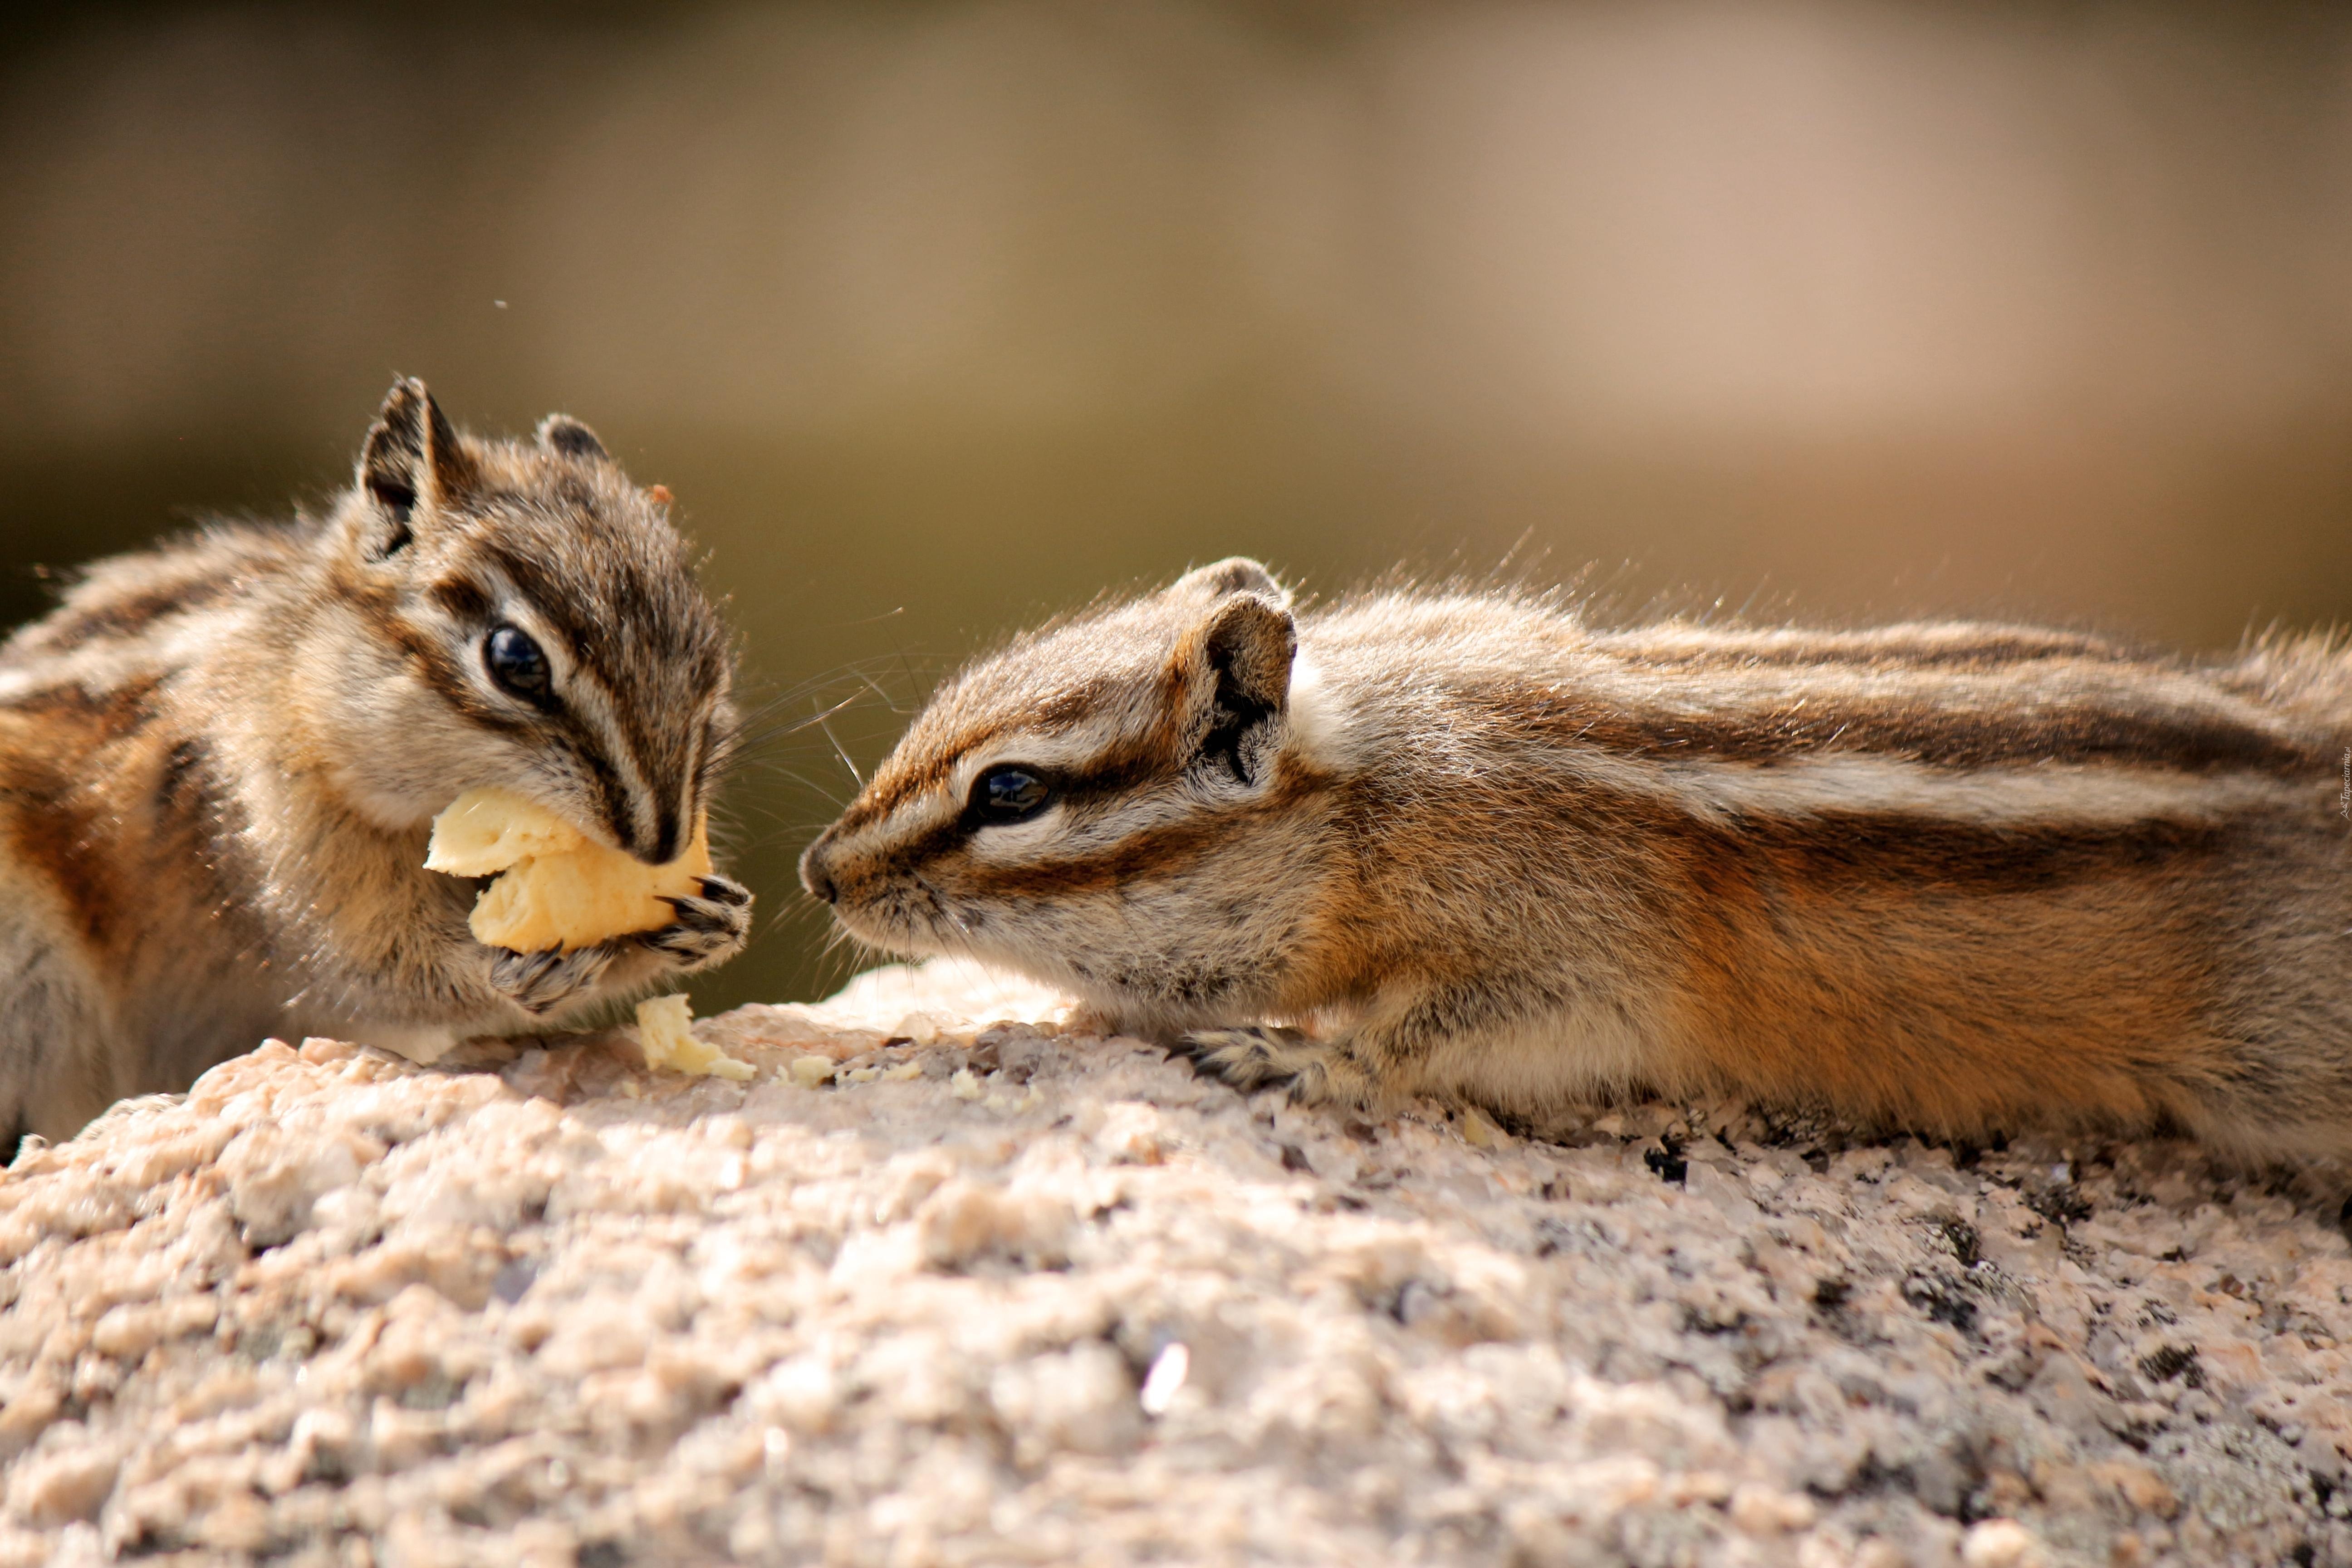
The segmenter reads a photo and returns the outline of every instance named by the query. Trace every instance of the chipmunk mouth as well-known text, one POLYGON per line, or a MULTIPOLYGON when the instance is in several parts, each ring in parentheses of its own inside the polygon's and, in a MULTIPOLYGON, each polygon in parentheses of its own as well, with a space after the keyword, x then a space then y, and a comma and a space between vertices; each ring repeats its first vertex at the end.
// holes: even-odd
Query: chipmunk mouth
POLYGON ((965 951, 969 944, 957 940, 962 925, 935 887, 920 877, 892 880, 879 888, 842 887, 828 880, 823 891, 804 869, 813 894, 830 905, 836 922, 857 941, 902 957, 925 957, 965 951))

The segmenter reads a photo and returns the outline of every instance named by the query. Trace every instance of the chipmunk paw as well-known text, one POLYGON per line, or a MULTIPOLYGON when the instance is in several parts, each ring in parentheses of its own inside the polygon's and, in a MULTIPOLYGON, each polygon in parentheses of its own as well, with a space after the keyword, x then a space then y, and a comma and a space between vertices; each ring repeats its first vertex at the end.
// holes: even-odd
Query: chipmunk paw
POLYGON ((598 984, 617 954, 610 943, 564 952, 553 950, 525 953, 505 949, 494 949, 488 973, 491 986, 525 1012, 539 1016, 558 1008, 598 984))
POLYGON ((1314 1040, 1297 1029, 1266 1026, 1195 1031, 1180 1038, 1178 1049, 1192 1059, 1197 1070, 1216 1077, 1245 1092, 1287 1083, 1291 1100, 1299 1105, 1362 1105, 1371 1100, 1370 1079, 1336 1043, 1314 1040))
POLYGON ((638 942, 682 970, 695 970, 713 965, 735 955, 747 942, 751 928, 752 896, 746 887, 729 879, 713 875, 700 879, 701 897, 665 898, 677 914, 676 923, 638 936, 638 942))

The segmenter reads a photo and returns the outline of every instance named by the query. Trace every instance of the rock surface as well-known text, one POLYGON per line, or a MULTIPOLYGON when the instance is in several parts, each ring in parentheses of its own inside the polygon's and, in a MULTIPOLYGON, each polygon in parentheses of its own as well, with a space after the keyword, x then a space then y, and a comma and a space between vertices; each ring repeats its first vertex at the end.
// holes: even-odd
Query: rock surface
POLYGON ((825 1007, 743 1008, 698 1029, 761 1070, 749 1085, 646 1072, 625 1033, 556 1048, 487 1047, 430 1068, 332 1041, 269 1046, 210 1073, 186 1096, 126 1103, 68 1144, 27 1151, 0 1182, 0 1565, 142 1560, 299 1564, 1188 1562, 1730 1564, 2351 1563, 2352 1262, 2332 1211, 2212 1169, 2178 1144, 1955 1152, 1909 1142, 1850 1147, 1719 1109, 1640 1105, 1526 1138, 1433 1105, 1375 1124, 1239 1096, 1139 1044, 1062 1030, 1050 999, 963 970, 869 975, 825 1007))

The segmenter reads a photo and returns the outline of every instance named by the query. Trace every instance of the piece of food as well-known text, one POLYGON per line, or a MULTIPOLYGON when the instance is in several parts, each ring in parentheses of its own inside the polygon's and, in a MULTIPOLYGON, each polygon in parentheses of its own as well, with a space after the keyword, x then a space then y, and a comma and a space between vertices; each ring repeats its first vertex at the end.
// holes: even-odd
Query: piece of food
POLYGON ((688 1074, 720 1077, 738 1081, 751 1079, 757 1070, 753 1065, 727 1056, 723 1051, 695 1037, 690 1031, 691 1017, 688 997, 681 994, 652 998, 636 1004, 635 1017, 640 1045, 649 1068, 664 1068, 688 1074))
POLYGON ((705 821, 698 821, 691 845, 677 859, 655 868, 596 842, 562 819, 510 792, 484 787, 467 792, 436 818, 425 868, 456 876, 498 876, 477 901, 468 923, 478 942, 519 952, 572 951, 618 936, 672 925, 677 913, 662 898, 694 896, 711 869, 705 821))

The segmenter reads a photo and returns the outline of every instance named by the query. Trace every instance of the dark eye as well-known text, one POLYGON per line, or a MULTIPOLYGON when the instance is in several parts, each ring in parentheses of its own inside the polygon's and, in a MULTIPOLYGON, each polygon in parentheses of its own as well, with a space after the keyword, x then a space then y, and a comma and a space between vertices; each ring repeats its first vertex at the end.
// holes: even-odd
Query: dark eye
POLYGON ((538 706, 548 707, 552 701, 552 681, 550 665, 541 647, 526 633, 512 625, 500 625, 491 631, 484 645, 484 661, 494 681, 507 692, 538 706))
POLYGON ((1054 804, 1056 791, 1043 777, 1023 766, 1004 765, 986 769, 974 782, 969 807, 979 823, 985 825, 1005 825, 1031 820, 1054 804))

